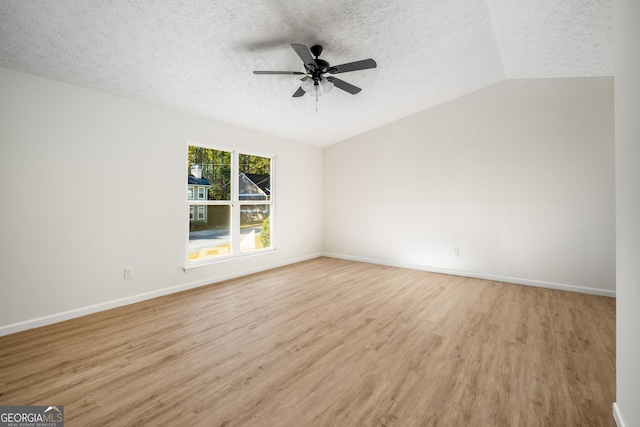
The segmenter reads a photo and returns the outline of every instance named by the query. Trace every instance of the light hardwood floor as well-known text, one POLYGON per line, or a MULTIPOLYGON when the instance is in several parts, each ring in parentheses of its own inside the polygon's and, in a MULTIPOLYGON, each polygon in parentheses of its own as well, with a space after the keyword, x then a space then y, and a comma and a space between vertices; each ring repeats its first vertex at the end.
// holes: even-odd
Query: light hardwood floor
POLYGON ((610 407, 615 399, 615 299, 324 258, 313 260, 0 338, 0 405, 65 405, 66 426, 126 426, 130 425, 201 426, 230 425, 261 426, 615 426, 610 407))

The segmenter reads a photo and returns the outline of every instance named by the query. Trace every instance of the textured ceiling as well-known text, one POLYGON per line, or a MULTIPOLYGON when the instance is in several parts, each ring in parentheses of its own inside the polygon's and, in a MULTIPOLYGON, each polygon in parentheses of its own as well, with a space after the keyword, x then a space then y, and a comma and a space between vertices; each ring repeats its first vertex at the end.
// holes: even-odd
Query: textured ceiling
POLYGON ((0 0, 0 66, 130 98, 168 106, 216 120, 318 146, 326 146, 400 118, 508 78, 600 76, 613 76, 613 45, 612 0, 361 0, 357 1, 249 0, 172 0, 0 0), (323 44, 322 58, 334 65, 369 58, 375 59, 379 68, 340 74, 340 78, 364 89, 355 96, 336 89, 320 98, 316 108, 314 97, 291 98, 299 83, 294 76, 252 75, 253 70, 303 70, 302 63, 289 44, 323 44))

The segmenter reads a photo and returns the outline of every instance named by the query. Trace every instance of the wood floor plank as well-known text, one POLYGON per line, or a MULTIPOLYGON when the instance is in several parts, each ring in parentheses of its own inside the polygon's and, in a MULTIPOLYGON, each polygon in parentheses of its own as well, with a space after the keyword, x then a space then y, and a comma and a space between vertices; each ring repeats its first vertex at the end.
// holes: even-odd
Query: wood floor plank
POLYGON ((64 405, 67 426, 193 425, 201 426, 615 426, 610 409, 615 397, 615 299, 326 258, 320 258, 0 338, 0 405, 64 405))

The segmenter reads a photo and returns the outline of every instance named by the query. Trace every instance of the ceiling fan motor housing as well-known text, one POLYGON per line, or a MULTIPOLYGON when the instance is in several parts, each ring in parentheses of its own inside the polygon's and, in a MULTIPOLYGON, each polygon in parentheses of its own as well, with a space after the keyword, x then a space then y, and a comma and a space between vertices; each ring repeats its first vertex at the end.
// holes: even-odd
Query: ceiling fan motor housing
POLYGON ((318 66, 318 71, 322 73, 326 73, 328 70, 330 65, 327 61, 320 59, 315 58, 317 59, 315 60, 318 66))

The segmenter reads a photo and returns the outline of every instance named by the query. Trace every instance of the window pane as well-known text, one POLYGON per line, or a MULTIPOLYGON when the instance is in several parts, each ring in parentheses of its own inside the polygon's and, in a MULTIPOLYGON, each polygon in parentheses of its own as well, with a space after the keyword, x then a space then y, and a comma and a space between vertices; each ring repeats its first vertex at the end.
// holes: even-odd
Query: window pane
POLYGON ((227 205, 220 205, 196 206, 190 205, 190 212, 196 211, 197 213, 195 221, 190 218, 189 227, 189 239, 188 256, 190 261, 192 261, 224 255, 230 254, 230 230, 231 206, 227 205))
POLYGON ((188 146, 188 186, 198 188, 198 199, 203 200, 231 200, 231 153, 226 151, 217 150, 194 146, 188 146))
POLYGON ((239 200, 271 200, 271 185, 270 181, 271 165, 271 158, 249 155, 239 154, 239 180, 238 184, 239 200))
POLYGON ((240 208, 240 251, 245 252, 258 249, 267 248, 271 246, 270 235, 270 205, 242 205, 240 208))

